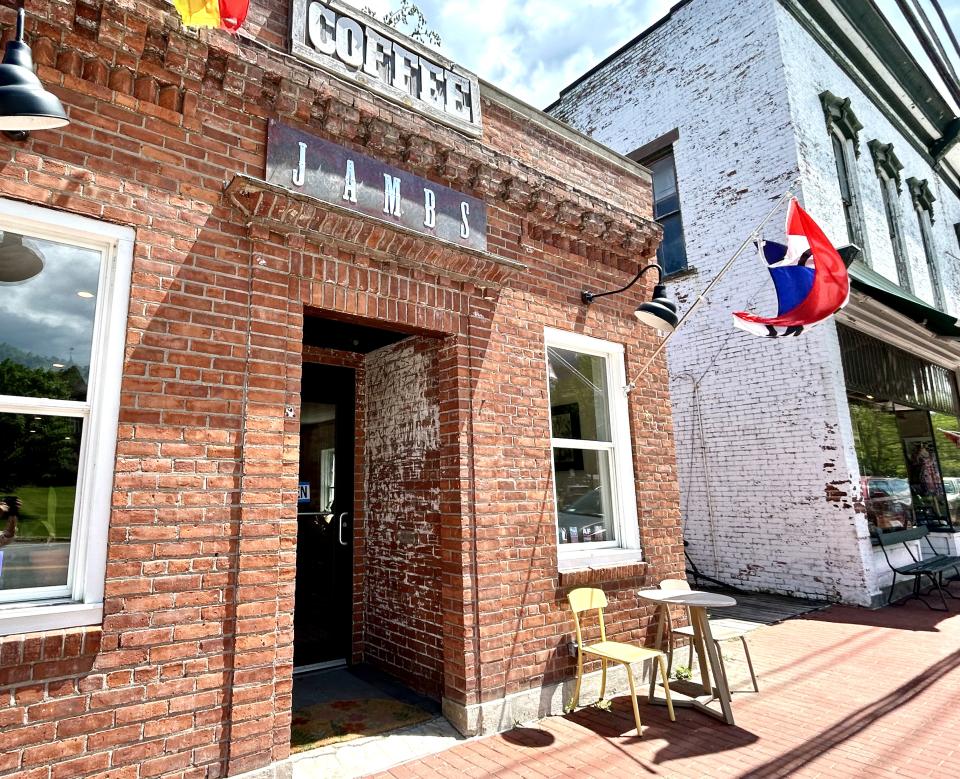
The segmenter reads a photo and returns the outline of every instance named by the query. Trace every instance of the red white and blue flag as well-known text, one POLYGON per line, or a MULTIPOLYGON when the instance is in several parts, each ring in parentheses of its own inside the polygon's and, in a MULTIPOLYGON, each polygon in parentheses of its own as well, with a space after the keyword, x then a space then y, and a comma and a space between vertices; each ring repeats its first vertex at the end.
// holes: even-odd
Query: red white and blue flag
POLYGON ((763 317, 747 312, 734 312, 734 325, 754 334, 770 337, 798 335, 805 329, 824 321, 846 305, 849 297, 849 280, 846 265, 836 250, 813 219, 802 209, 795 198, 790 201, 786 222, 787 245, 762 240, 759 244, 775 287, 778 300, 778 314, 773 317, 763 317))

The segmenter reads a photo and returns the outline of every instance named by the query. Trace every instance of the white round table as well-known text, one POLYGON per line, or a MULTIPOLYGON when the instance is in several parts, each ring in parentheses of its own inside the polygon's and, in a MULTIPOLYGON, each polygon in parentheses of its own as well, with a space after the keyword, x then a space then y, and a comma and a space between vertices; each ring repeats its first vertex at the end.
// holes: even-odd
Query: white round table
MULTIPOLYGON (((717 647, 712 636, 706 609, 736 606, 736 599, 722 594, 694 590, 644 589, 637 593, 640 600, 657 604, 660 613, 657 628, 656 648, 660 649, 670 617, 668 608, 675 605, 689 608, 693 631, 693 639, 698 658, 704 694, 695 696, 671 690, 674 706, 690 706, 721 719, 731 725, 735 724, 731 704, 731 696, 720 663, 717 647), (709 705, 714 701, 719 701, 720 711, 709 705), (717 685, 711 684, 710 670, 717 685)), ((666 698, 656 695, 657 686, 654 674, 651 674, 649 701, 657 703, 666 703, 666 698)))

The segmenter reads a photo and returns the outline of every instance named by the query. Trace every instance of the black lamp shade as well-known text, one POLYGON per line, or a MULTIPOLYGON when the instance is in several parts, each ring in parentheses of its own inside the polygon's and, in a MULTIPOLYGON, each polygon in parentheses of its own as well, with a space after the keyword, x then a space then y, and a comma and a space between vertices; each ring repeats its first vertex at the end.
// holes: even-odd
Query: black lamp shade
POLYGON ((22 41, 22 9, 20 9, 17 39, 8 42, 0 68, 0 131, 14 132, 57 128, 69 123, 60 100, 53 94, 45 90, 33 70, 32 55, 29 46, 22 41))
POLYGON ((677 307, 675 303, 667 297, 665 285, 657 284, 654 288, 652 301, 641 304, 634 313, 638 321, 655 328, 660 331, 668 333, 673 331, 678 324, 677 307))

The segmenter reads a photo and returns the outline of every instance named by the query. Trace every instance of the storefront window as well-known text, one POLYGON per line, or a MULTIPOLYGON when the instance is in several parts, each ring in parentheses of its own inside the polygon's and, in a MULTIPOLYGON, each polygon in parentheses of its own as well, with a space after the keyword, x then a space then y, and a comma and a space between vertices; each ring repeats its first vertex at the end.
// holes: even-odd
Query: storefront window
POLYGON ((117 425, 117 408, 132 254, 132 231, 83 218, 0 200, 0 442, 0 499, 7 508, 0 520, 0 633, 60 628, 99 622, 117 425), (17 606, 43 601, 43 609, 23 610, 17 606))
POLYGON ((947 531, 960 525, 960 427, 958 423, 956 382, 951 372, 849 328, 838 326, 855 444, 861 478, 861 493, 870 529, 887 533, 919 525, 947 531))
POLYGON ((615 345, 574 334, 548 331, 547 350, 554 483, 557 512, 557 537, 562 549, 636 546, 636 511, 633 497, 629 434, 624 393, 618 388, 624 385, 622 349, 615 345))

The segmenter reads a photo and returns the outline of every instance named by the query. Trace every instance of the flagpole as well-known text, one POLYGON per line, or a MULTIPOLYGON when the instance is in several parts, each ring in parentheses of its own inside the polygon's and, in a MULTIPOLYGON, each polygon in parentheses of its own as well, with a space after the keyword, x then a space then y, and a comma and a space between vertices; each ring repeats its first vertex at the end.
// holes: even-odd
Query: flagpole
POLYGON ((626 388, 627 393, 635 388, 637 381, 664 349, 673 336, 706 298, 706 297, 738 258, 753 241, 759 240, 762 229, 777 212, 785 201, 794 194, 794 190, 801 183, 798 176, 779 198, 771 209, 756 226, 679 320, 675 328, 666 336, 626 388))

